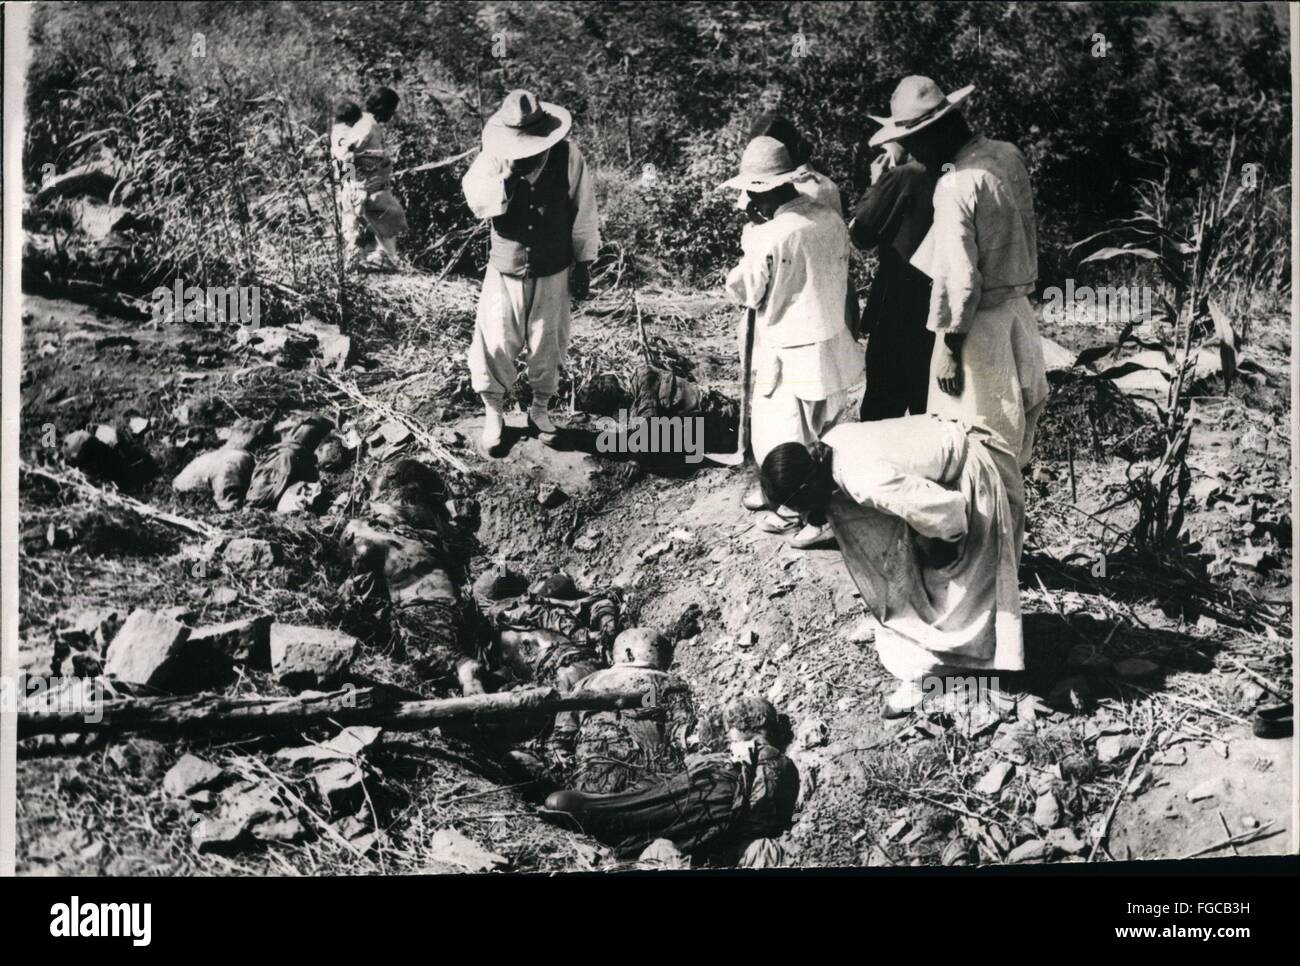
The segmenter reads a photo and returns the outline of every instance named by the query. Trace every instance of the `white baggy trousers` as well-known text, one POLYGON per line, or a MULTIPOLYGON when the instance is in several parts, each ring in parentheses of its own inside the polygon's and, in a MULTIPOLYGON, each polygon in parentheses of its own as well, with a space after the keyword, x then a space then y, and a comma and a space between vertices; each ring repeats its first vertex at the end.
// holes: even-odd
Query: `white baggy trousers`
POLYGON ((570 329, 569 269, 543 277, 521 277, 505 275, 490 265, 486 270, 477 310, 475 329, 468 356, 472 387, 476 393, 506 393, 514 386, 517 376, 516 360, 524 352, 527 358, 527 379, 534 396, 553 396, 557 388, 560 368, 567 359, 570 329))

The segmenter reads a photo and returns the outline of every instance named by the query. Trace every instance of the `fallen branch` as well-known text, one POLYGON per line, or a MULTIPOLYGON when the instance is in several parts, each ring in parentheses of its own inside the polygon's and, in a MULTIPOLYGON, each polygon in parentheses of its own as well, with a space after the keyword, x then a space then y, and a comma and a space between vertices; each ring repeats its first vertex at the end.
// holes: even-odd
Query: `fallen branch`
POLYGON ((459 154, 434 162, 430 162, 395 172, 393 176, 394 178, 425 171, 433 170, 449 166, 469 157, 478 151, 479 147, 473 147, 459 154))
POLYGON ((224 537, 224 532, 203 522, 163 511, 123 494, 103 489, 92 484, 78 470, 73 473, 62 473, 21 462, 20 472, 52 482, 60 486, 71 488, 95 500, 126 508, 143 517, 150 518, 208 540, 224 537))
POLYGON ((397 410, 387 404, 366 396, 353 382, 327 373, 318 373, 318 377, 345 394, 359 405, 387 421, 397 422, 406 427, 431 455, 467 476, 473 474, 465 462, 453 454, 412 416, 397 410))
POLYGON ((1147 732, 1140 747, 1131 760, 1123 780, 1112 801, 1094 842, 1087 861, 1091 863, 1095 858, 1106 839, 1111 824, 1120 802, 1126 793, 1130 785, 1137 766, 1144 756, 1156 729, 1153 725, 1147 732))
POLYGON ((451 721, 476 722, 576 710, 608 710, 641 706, 640 691, 585 692, 580 695, 563 695, 553 689, 539 688, 447 699, 396 701, 383 688, 346 689, 329 693, 278 698, 230 698, 218 695, 125 699, 75 708, 18 712, 18 738, 71 733, 150 734, 169 737, 196 734, 264 734, 298 730, 332 721, 342 726, 357 724, 376 725, 393 731, 420 730, 451 721))
POLYGON ((1282 828, 1269 831, 1272 821, 1267 821, 1257 828, 1237 835, 1231 836, 1212 845, 1189 853, 1180 857, 1180 860, 1193 859, 1221 849, 1230 846, 1234 847, 1240 844, 1249 844, 1260 839, 1271 837, 1282 832, 1282 828))

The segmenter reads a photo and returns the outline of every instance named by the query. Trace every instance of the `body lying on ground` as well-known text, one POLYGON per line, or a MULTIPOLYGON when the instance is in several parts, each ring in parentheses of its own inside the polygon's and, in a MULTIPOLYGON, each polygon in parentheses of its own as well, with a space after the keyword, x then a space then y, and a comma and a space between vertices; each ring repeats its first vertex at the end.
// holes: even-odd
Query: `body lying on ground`
POLYGON ((798 771, 776 741, 777 713, 770 703, 758 696, 735 699, 723 712, 730 742, 729 752, 698 757, 677 774, 619 794, 591 794, 570 790, 554 793, 545 800, 548 812, 568 817, 588 834, 612 846, 620 858, 633 858, 655 839, 667 839, 697 860, 727 865, 781 864, 783 852, 774 840, 789 827, 799 792, 798 771))
POLYGON ((665 776, 678 773, 684 768, 688 738, 696 726, 689 686, 683 679, 667 670, 672 661, 673 645, 655 629, 639 627, 623 631, 614 642, 614 665, 584 676, 572 689, 574 694, 633 689, 647 695, 643 707, 625 710, 566 712, 557 715, 549 744, 553 759, 566 771, 569 784, 578 791, 604 793, 645 786, 665 776))

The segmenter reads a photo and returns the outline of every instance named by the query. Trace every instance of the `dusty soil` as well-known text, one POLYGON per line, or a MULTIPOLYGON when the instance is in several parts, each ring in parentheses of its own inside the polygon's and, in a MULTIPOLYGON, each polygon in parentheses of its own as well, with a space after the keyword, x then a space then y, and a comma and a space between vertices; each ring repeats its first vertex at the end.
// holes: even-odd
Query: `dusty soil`
MULTIPOLYGON (((835 548, 802 553, 758 529, 739 503, 749 471, 714 468, 648 473, 632 462, 581 451, 555 452, 521 437, 504 460, 485 462, 469 446, 479 423, 455 374, 468 333, 452 327, 411 350, 367 333, 368 372, 352 372, 359 385, 413 413, 481 476, 454 481, 481 509, 470 576, 501 560, 532 577, 562 567, 582 586, 615 584, 625 590, 630 621, 670 629, 693 606, 700 626, 678 646, 675 669, 692 684, 707 716, 733 694, 760 691, 789 716, 801 781, 801 804, 784 844, 796 865, 991 863, 1041 835, 1030 818, 1044 789, 1058 797, 1062 819, 1085 844, 1119 796, 1102 859, 1176 857, 1209 848, 1255 819, 1268 835, 1237 847, 1242 854, 1285 852, 1290 841, 1291 740, 1256 740, 1247 728, 1254 707, 1290 698, 1289 343, 1281 317, 1255 328, 1262 381, 1199 400, 1191 460, 1198 483, 1186 531, 1209 560, 1212 600, 1118 555, 1099 578, 1096 563, 1125 521, 1123 509, 1094 520, 1114 500, 1127 457, 1148 455, 1152 443, 1140 410, 1120 404, 1065 452, 1050 438, 1030 474, 1029 537, 1022 583, 1031 670, 1012 686, 1047 702, 1000 717, 959 706, 914 722, 887 722, 878 709, 891 684, 873 655, 870 620, 835 548), (1125 788, 1130 757, 1100 760, 1102 738, 1152 741, 1125 788), (1016 771, 996 794, 975 787, 996 761, 1012 761, 1016 771), (1136 682, 1116 673, 1115 662, 1134 655, 1154 662, 1157 671, 1136 682), (569 498, 550 510, 536 499, 541 484, 557 484, 569 498), (1187 792, 1218 776, 1227 782, 1213 797, 1190 802, 1187 792), (1264 550, 1262 565, 1233 564, 1247 548, 1264 550)), ((66 608, 187 605, 203 623, 272 609, 280 619, 327 625, 340 573, 332 544, 343 514, 286 517, 254 510, 222 515, 201 500, 174 495, 168 482, 190 457, 219 443, 216 431, 236 418, 309 408, 366 434, 371 424, 305 370, 284 370, 241 356, 226 333, 140 327, 67 302, 30 297, 25 315, 22 459, 59 467, 58 443, 66 432, 133 414, 150 420, 139 439, 160 470, 135 496, 149 504, 210 522, 230 534, 272 534, 287 547, 286 564, 258 582, 186 566, 193 538, 132 555, 50 546, 46 532, 80 505, 68 494, 23 477, 22 663, 33 670, 50 661, 50 619, 66 608)), ((183 749, 146 742, 23 748, 19 765, 19 867, 28 872, 406 871, 435 868, 421 846, 434 829, 453 825, 522 870, 588 869, 601 863, 606 849, 538 819, 491 756, 446 734, 394 743, 380 779, 383 843, 365 859, 322 839, 302 846, 276 846, 232 859, 193 853, 186 818, 158 790, 158 778, 183 749)), ((733 315, 709 296, 646 299, 651 351, 728 390, 735 381, 733 315)), ((639 353, 636 327, 594 311, 575 319, 575 372, 588 379, 601 371, 601 352, 639 353)), ((1067 377, 1045 426, 1079 426, 1111 396, 1067 377)), ((356 670, 374 679, 419 686, 388 654, 367 653, 356 670)), ((325 477, 329 496, 347 494, 357 482, 353 466, 325 477)), ((1046 334, 1073 350, 1095 343, 1097 334, 1074 329, 1046 334)), ((200 749, 225 762, 263 753, 263 745, 200 749)), ((576 413, 566 420, 589 437, 601 422, 576 413)), ((274 690, 270 682, 245 679, 238 693, 274 690)))

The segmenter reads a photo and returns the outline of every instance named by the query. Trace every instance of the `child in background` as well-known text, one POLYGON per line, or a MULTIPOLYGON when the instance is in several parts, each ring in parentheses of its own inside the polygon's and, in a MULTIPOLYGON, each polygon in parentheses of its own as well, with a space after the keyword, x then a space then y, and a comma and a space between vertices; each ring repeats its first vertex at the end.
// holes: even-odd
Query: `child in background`
POLYGON ((365 195, 364 186, 358 182, 352 151, 353 128, 361 121, 363 113, 360 105, 353 99, 345 97, 339 99, 335 105, 334 120, 330 135, 331 157, 338 190, 338 201, 340 212, 340 226, 345 258, 350 261, 356 257, 361 247, 364 224, 360 218, 365 195))
MULTIPOLYGON (((346 133, 335 140, 335 156, 346 158, 345 165, 350 164, 350 178, 344 181, 343 197, 346 222, 349 217, 359 220, 374 234, 374 244, 358 239, 355 254, 360 257, 362 267, 374 270, 393 271, 402 267, 396 247, 396 238, 408 228, 402 206, 391 190, 393 163, 386 146, 381 125, 391 121, 399 101, 397 93, 389 87, 380 87, 367 98, 365 111, 346 133)), ((336 120, 343 121, 336 112, 336 120)))

